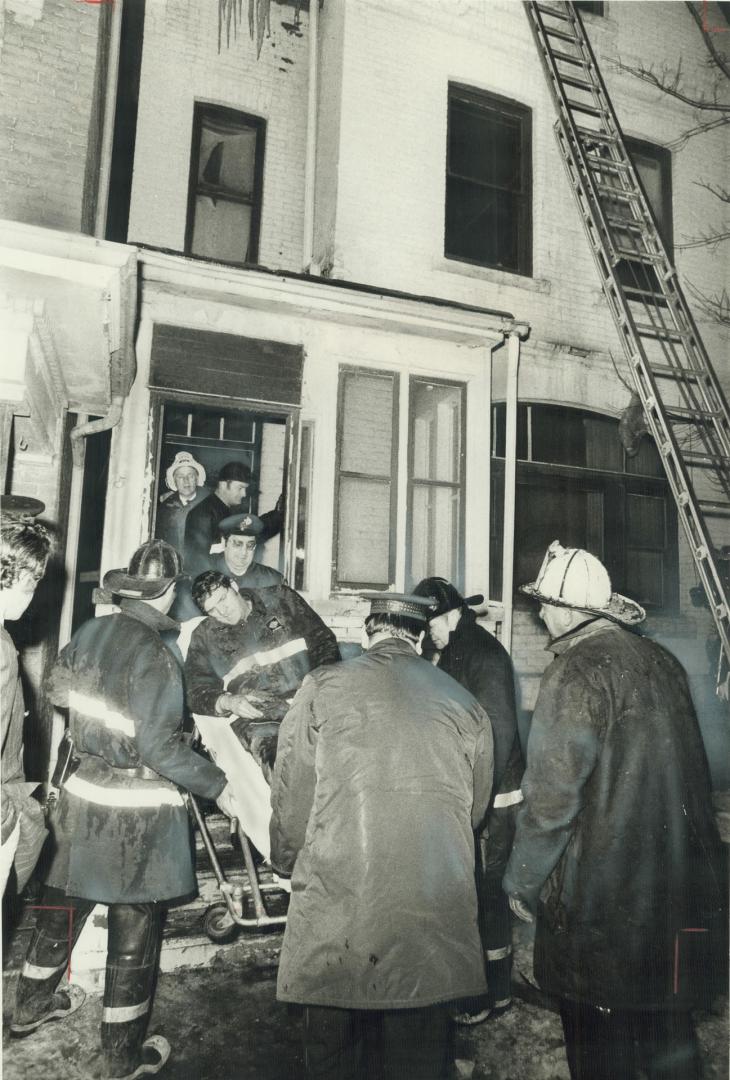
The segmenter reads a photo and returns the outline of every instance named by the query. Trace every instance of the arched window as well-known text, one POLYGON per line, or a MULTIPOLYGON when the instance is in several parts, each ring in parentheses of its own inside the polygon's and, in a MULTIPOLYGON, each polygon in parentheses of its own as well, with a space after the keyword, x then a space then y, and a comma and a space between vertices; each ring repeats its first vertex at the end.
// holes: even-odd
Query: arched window
MULTIPOLYGON (((608 568, 614 587, 651 609, 673 610, 678 604, 677 520, 674 504, 658 452, 650 436, 643 437, 636 457, 627 456, 618 438, 618 420, 583 410, 559 406, 521 403, 518 407, 516 508, 515 513, 515 586, 534 580, 549 542, 558 538, 564 545, 583 547, 600 557, 608 568)), ((501 555, 504 489, 505 405, 494 405, 492 451, 492 551, 490 595, 501 596, 501 555)))

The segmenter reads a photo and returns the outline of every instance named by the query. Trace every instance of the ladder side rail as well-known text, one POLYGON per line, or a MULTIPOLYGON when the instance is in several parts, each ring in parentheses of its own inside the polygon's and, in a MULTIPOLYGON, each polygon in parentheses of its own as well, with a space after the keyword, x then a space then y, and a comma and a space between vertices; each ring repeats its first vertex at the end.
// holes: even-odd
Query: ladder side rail
MULTIPOLYGON (((641 340, 635 331, 632 314, 628 307, 622 284, 618 278, 615 266, 607 259, 598 239, 598 231, 589 214, 582 213, 585 230, 599 271, 605 296, 621 332, 622 347, 636 379, 637 388, 650 430, 664 462, 665 471, 694 560, 709 602, 725 653, 730 662, 730 632, 729 607, 724 585, 712 556, 712 544, 704 518, 700 511, 675 433, 666 416, 654 376, 648 363, 641 340)), ((583 193, 580 189, 580 178, 571 171, 571 165, 577 170, 575 161, 568 153, 563 158, 571 185, 581 206, 583 193)), ((564 133, 557 127, 556 132, 559 143, 564 133)))

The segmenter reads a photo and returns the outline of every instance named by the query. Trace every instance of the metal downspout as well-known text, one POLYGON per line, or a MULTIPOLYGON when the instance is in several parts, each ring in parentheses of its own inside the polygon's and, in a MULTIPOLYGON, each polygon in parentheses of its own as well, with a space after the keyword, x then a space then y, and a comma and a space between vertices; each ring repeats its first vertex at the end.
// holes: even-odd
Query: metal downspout
POLYGON ((112 397, 109 411, 106 416, 93 421, 89 421, 79 424, 71 430, 70 435, 72 449, 73 467, 78 468, 83 467, 85 452, 84 438, 89 435, 105 431, 116 426, 121 418, 125 395, 118 394, 112 397))
POLYGON ((109 188, 116 107, 122 18, 124 0, 116 0, 112 7, 108 61, 106 81, 100 159, 97 202, 94 235, 98 238, 105 238, 109 193, 109 188))
POLYGON ((309 9, 309 56, 308 79, 307 121, 305 160, 303 245, 303 270, 319 276, 319 265, 313 265, 314 237, 314 219, 317 131, 318 65, 318 48, 319 0, 310 0, 309 9))
POLYGON ((506 401, 506 429, 502 561, 502 590, 503 618, 501 640, 508 653, 512 650, 514 566, 515 512, 516 493, 517 423, 518 383, 521 338, 526 337, 529 330, 522 325, 510 330, 507 336, 508 359, 506 401))

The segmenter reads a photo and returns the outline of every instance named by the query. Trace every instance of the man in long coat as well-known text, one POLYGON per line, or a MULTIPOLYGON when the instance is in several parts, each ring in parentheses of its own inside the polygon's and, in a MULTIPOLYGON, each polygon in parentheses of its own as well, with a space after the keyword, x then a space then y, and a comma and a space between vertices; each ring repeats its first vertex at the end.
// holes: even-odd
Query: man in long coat
POLYGON ((169 1055, 169 1043, 158 1035, 143 1041, 151 1005, 164 902, 193 893, 196 888, 187 811, 180 788, 229 806, 223 771, 192 750, 182 738, 183 682, 178 663, 160 638, 161 632, 176 625, 167 616, 181 564, 177 552, 159 539, 136 550, 127 569, 107 572, 103 586, 120 598, 121 612, 85 622, 61 653, 49 681, 48 694, 55 705, 68 708, 73 754, 62 783, 54 828, 56 849, 36 926, 19 983, 11 1032, 22 1036, 47 1021, 69 1015, 83 1003, 83 991, 72 984, 56 989, 67 965, 69 953, 95 903, 109 904, 109 936, 101 1034, 106 1076, 127 1079, 159 1071, 169 1055), (73 941, 69 941, 69 909, 72 913, 73 941))
POLYGON ((502 880, 512 847, 517 809, 522 800, 520 785, 524 764, 518 731, 513 667, 510 657, 503 645, 477 622, 472 606, 484 601, 481 595, 464 598, 451 583, 442 578, 433 577, 422 580, 413 590, 416 595, 433 597, 435 602, 428 614, 428 633, 439 668, 454 678, 471 693, 489 714, 494 742, 494 773, 492 795, 486 817, 476 834, 476 877, 480 908, 480 926, 486 966, 487 994, 483 999, 461 1002, 454 1017, 458 1023, 469 1025, 500 1016, 510 1007, 512 954, 510 905, 502 888, 502 880))
POLYGON ((611 591, 609 576, 597 558, 579 549, 564 549, 556 540, 549 548, 537 579, 522 590, 539 601, 555 657, 543 678, 531 728, 516 839, 504 881, 514 913, 529 920, 536 908, 535 975, 543 989, 559 997, 569 1065, 574 1080, 625 1080, 644 1070, 653 1078, 696 1080, 702 1071, 690 1011, 707 987, 726 899, 720 842, 713 815, 707 762, 684 671, 676 659, 658 645, 629 631, 645 617, 640 605, 611 591))
POLYGON ((189 513, 211 493, 205 486, 206 474, 202 465, 187 451, 179 451, 164 474, 168 492, 161 496, 156 518, 155 533, 157 537, 166 541, 179 552, 183 552, 186 520, 189 513))
POLYGON ((381 1069, 400 1080, 427 1080, 449 1076, 449 1020, 446 1002, 483 992, 485 983, 478 927, 472 827, 482 819, 491 793, 492 737, 488 715, 468 692, 417 654, 430 600, 391 593, 375 594, 366 626, 369 642, 366 654, 309 674, 282 724, 272 789, 272 863, 279 873, 292 874, 292 893, 278 976, 278 999, 305 1004, 305 1054, 309 1077, 372 1077, 381 1069))
POLYGON ((51 544, 50 534, 42 524, 17 514, 40 514, 45 507, 39 501, 5 496, 0 505, 3 515, 1 534, 2 569, 0 575, 0 708, 2 722, 2 783, 1 790, 2 846, 0 856, 0 894, 4 893, 10 872, 14 868, 17 893, 22 892, 34 869, 47 835, 42 808, 30 791, 35 785, 26 783, 23 763, 25 711, 23 690, 18 665, 18 657, 14 643, 4 624, 21 618, 33 598, 36 586, 45 572, 51 544))

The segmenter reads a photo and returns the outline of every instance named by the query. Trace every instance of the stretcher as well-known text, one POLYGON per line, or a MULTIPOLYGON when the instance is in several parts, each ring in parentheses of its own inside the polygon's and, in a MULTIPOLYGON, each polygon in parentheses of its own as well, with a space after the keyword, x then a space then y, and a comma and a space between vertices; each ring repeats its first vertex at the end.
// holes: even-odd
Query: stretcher
POLYGON ((284 925, 286 921, 286 914, 270 914, 266 900, 267 894, 289 892, 289 882, 273 876, 272 883, 260 880, 251 849, 252 842, 267 862, 270 856, 269 829, 270 809, 270 789, 258 763, 241 743, 226 718, 194 714, 195 726, 199 737, 212 758, 225 773, 233 792, 238 816, 231 825, 240 843, 248 885, 235 884, 227 879, 207 825, 194 797, 190 796, 191 807, 218 885, 221 901, 210 906, 204 917, 205 932, 213 942, 221 943, 229 940, 235 935, 236 927, 259 928, 284 925), (245 915, 243 906, 247 893, 253 906, 253 916, 245 915))

